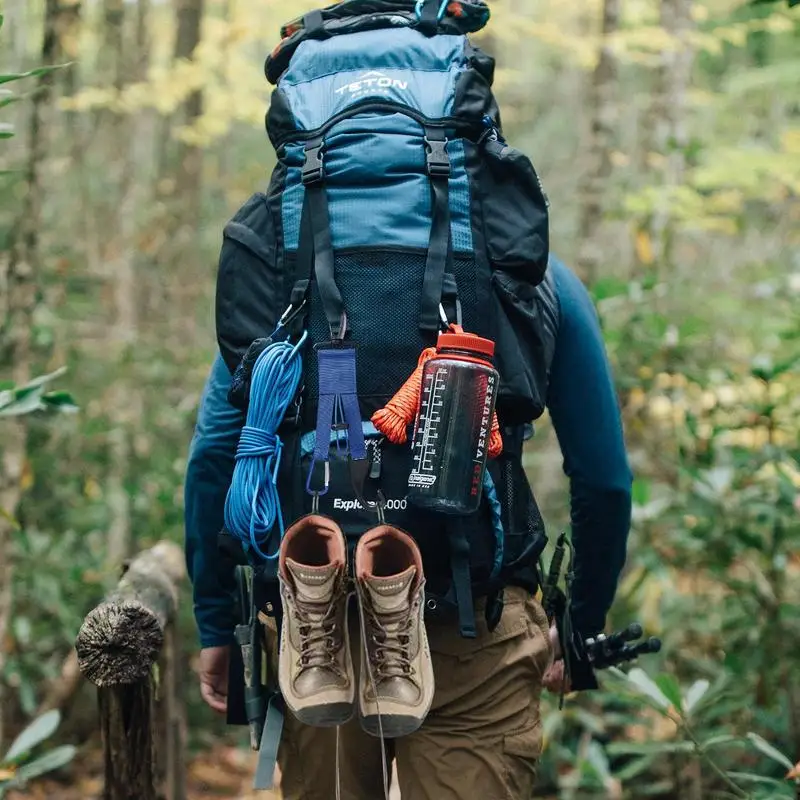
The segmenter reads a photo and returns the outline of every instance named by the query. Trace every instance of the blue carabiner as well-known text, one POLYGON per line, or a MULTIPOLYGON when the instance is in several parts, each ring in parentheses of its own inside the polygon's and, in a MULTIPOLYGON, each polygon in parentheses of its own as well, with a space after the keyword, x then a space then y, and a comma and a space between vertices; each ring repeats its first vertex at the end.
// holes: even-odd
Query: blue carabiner
MULTIPOLYGON (((437 21, 441 21, 445 15, 450 0, 442 0, 437 15, 437 21)), ((426 0, 417 0, 415 7, 415 13, 418 20, 420 20, 422 16, 422 11, 426 0)))

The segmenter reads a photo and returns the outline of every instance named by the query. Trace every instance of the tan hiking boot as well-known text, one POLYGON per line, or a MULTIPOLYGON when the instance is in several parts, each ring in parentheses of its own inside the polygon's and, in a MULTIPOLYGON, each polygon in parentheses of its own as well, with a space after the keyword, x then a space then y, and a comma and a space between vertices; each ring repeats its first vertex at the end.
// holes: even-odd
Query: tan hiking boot
POLYGON ((353 716, 355 705, 355 681, 349 641, 347 618, 348 588, 346 570, 347 557, 345 539, 339 527, 330 519, 317 515, 310 515, 300 520, 286 532, 281 545, 279 567, 283 613, 279 661, 279 684, 287 706, 300 721, 306 724, 323 727, 341 725, 353 716))
POLYGON ((424 577, 420 553, 414 540, 402 531, 384 524, 360 538, 356 553, 356 575, 362 627, 361 667, 359 685, 359 712, 363 729, 372 735, 393 738, 410 734, 421 726, 430 708, 434 692, 434 675, 424 622, 424 577))

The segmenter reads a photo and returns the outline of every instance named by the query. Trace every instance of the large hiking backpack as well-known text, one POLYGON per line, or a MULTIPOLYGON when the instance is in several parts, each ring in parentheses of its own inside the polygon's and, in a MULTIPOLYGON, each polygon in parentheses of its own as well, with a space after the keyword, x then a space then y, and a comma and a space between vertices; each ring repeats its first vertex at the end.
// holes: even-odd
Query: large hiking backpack
MULTIPOLYGON (((233 373, 252 341, 268 335, 288 307, 298 312, 294 323, 307 329, 302 390, 279 432, 283 445, 278 484, 286 524, 313 509, 305 483, 312 459, 318 392, 316 345, 344 335, 357 345, 357 386, 364 431, 373 458, 372 479, 386 497, 385 520, 410 532, 419 543, 425 565, 428 612, 457 614, 463 635, 475 635, 472 596, 487 595, 496 621, 502 587, 512 581, 535 589, 537 560, 544 543, 543 525, 520 460, 526 424, 543 414, 548 362, 540 298, 548 293, 548 205, 531 161, 502 138, 499 110, 492 92, 494 60, 471 44, 466 35, 485 26, 490 12, 482 0, 443 2, 403 0, 352 0, 310 13, 283 28, 283 40, 266 62, 266 76, 275 86, 266 122, 277 159, 267 193, 254 193, 225 228, 217 285, 217 334, 222 356, 233 373), (443 320, 461 320, 465 330, 494 340, 500 381, 497 409, 504 444, 503 455, 489 463, 486 491, 478 513, 457 519, 415 509, 405 499, 412 447, 384 442, 368 420, 389 401, 414 370, 422 349, 434 345, 443 320)), ((376 522, 373 512, 359 502, 345 464, 338 465, 332 445, 330 487, 319 499, 319 511, 336 519, 352 544, 376 522)))

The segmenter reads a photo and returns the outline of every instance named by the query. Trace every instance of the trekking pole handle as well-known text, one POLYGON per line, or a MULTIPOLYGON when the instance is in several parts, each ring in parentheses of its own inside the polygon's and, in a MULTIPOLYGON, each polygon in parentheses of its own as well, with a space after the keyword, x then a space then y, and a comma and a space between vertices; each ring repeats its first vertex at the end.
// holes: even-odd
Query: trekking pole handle
POLYGON ((643 627, 637 623, 633 623, 624 629, 613 633, 609 635, 601 634, 596 637, 587 638, 584 643, 585 650, 594 669, 603 669, 636 659, 641 655, 656 653, 660 651, 662 643, 657 637, 649 637, 646 641, 633 645, 629 643, 640 638, 643 634, 643 627))

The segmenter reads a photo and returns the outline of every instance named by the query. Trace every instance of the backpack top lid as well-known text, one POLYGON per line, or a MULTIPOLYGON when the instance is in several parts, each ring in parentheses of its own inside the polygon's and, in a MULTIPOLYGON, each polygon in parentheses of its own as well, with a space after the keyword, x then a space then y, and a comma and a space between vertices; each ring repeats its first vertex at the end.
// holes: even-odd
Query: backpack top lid
POLYGON ((480 30, 487 24, 491 13, 484 0, 345 0, 328 7, 314 10, 285 24, 281 29, 281 41, 265 61, 265 75, 271 84, 276 85, 299 45, 309 39, 325 39, 332 36, 382 28, 406 27, 416 29, 428 35, 443 34, 462 35, 480 30))

